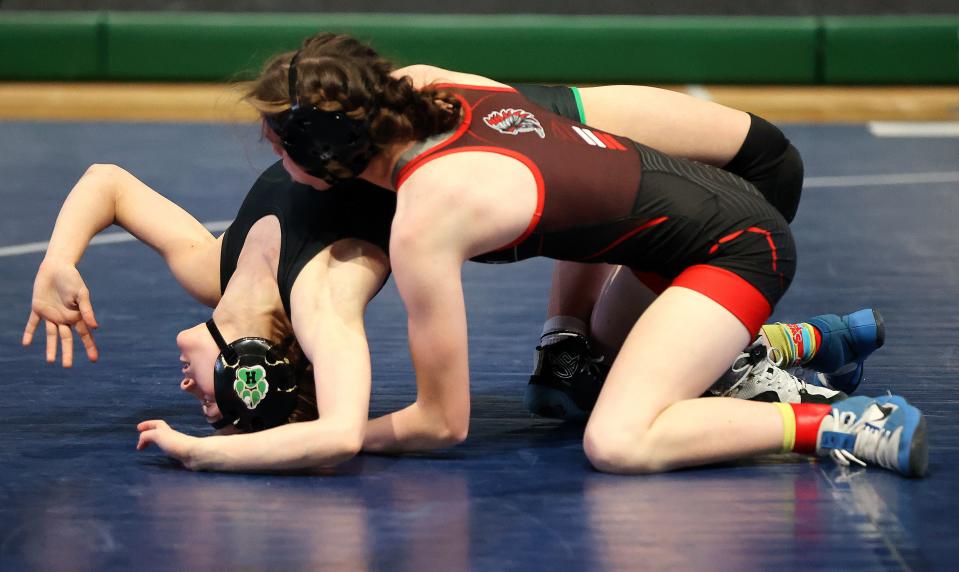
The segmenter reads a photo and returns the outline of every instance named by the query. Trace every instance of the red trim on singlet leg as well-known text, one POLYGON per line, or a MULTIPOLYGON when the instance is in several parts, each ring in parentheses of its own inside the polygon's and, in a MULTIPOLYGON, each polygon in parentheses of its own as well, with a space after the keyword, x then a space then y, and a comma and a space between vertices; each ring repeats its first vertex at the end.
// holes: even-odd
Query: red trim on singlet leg
POLYGON ((672 286, 683 287, 700 293, 720 304, 738 318, 751 334, 757 334, 764 322, 773 311, 769 302, 757 288, 738 275, 728 270, 714 266, 700 264, 687 268, 672 282, 672 286))
MULTIPOLYGON (((529 169, 535 180, 537 193, 537 204, 530 223, 520 237, 508 244, 491 251, 496 252, 510 248, 523 242, 535 229, 542 215, 545 199, 545 184, 541 172, 532 160, 520 153, 515 151, 498 147, 475 146, 455 148, 432 154, 422 159, 416 166, 418 168, 435 159, 452 154, 464 152, 483 152, 499 154, 515 159, 524 164, 529 169)), ((412 171, 406 171, 396 183, 397 192, 408 177, 412 175, 412 171)))
POLYGON ((736 231, 719 239, 709 250, 710 255, 715 254, 718 250, 720 245, 731 241, 739 237, 746 232, 764 235, 771 251, 772 263, 772 267, 773 271, 777 271, 778 254, 777 249, 770 232, 758 227, 749 227, 749 228, 736 231))
POLYGON ((764 235, 770 248, 772 257, 772 267, 773 271, 777 271, 777 264, 778 258, 777 249, 773 240, 770 232, 758 227, 751 227, 746 230, 750 232, 764 235))
POLYGON ((719 239, 716 244, 711 247, 708 254, 714 254, 718 249, 720 245, 735 239, 741 235, 746 231, 740 230, 725 236, 719 239))
POLYGON ((587 260, 603 255, 625 241, 642 231, 665 222, 668 218, 666 215, 658 218, 650 220, 640 226, 633 229, 621 236, 599 251, 582 259, 587 260))
POLYGON ((460 138, 470 129, 472 118, 472 109, 469 104, 463 96, 459 94, 453 94, 456 98, 460 100, 463 111, 463 116, 460 124, 450 138, 431 148, 426 150, 412 158, 405 166, 401 168, 397 175, 397 181, 395 187, 397 193, 403 181, 409 176, 410 172, 433 153, 448 146, 460 138))

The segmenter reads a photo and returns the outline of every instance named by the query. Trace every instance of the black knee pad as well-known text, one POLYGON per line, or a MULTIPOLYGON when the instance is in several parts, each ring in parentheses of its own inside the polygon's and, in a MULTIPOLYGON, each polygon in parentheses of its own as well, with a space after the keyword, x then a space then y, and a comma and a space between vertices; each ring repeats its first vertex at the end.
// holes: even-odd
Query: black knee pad
POLYGON ((782 157, 782 161, 776 170, 775 181, 771 186, 777 190, 776 198, 771 202, 783 215, 787 222, 792 222, 797 213, 801 196, 804 174, 802 158, 795 147, 789 144, 782 157))
POLYGON ((758 116, 750 114, 751 124, 743 144, 733 159, 723 168, 745 179, 754 185, 783 216, 788 222, 792 221, 798 209, 803 183, 803 164, 800 154, 791 144, 779 128, 758 116))

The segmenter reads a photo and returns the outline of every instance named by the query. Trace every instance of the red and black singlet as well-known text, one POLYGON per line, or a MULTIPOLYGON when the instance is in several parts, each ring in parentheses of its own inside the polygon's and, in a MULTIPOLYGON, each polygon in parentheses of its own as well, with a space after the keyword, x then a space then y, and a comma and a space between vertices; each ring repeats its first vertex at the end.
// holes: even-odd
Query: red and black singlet
POLYGON ((720 169, 688 160, 670 157, 643 145, 558 116, 532 103, 512 88, 444 85, 462 99, 464 118, 457 130, 420 143, 404 156, 393 175, 397 190, 415 170, 435 159, 456 152, 490 152, 514 158, 527 166, 537 183, 538 205, 527 230, 509 245, 473 259, 480 262, 510 262, 541 255, 563 260, 627 265, 648 284, 660 290, 670 283, 699 291, 733 312, 751 330, 756 331, 790 283, 795 269, 795 251, 786 220, 746 181, 720 169))
POLYGON ((441 142, 429 141, 412 151, 423 150, 397 169, 395 182, 398 189, 413 171, 431 160, 456 152, 489 152, 509 156, 523 163, 535 177, 539 197, 536 212, 526 232, 506 248, 478 258, 484 262, 509 262, 541 254, 524 243, 532 236, 591 223, 601 223, 630 212, 640 176, 640 161, 630 141, 573 122, 537 106, 510 87, 458 87, 454 92, 461 96, 465 116, 458 129, 441 142), (523 244, 523 254, 513 253, 511 248, 523 244), (583 192, 591 188, 604 189, 602 193, 583 192))

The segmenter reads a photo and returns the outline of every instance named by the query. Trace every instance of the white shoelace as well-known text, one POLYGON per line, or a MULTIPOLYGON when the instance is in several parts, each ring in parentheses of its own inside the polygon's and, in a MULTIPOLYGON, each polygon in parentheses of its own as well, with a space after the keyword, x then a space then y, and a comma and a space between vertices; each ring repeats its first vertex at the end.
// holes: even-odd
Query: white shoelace
POLYGON ((792 385, 797 394, 801 391, 807 391, 807 384, 803 381, 777 366, 775 362, 767 357, 755 365, 750 365, 748 361, 744 361, 744 365, 738 367, 734 364, 731 371, 736 374, 745 373, 732 385, 720 394, 723 396, 729 396, 740 386, 751 378, 770 387, 774 386, 777 390, 786 385, 792 385))
POLYGON ((858 418, 854 412, 850 411, 841 412, 834 410, 830 415, 833 422, 832 431, 856 435, 853 451, 849 451, 845 449, 831 449, 830 455, 839 465, 848 466, 853 462, 865 467, 868 461, 888 469, 897 470, 897 448, 891 443, 902 430, 901 426, 893 432, 871 422, 885 418, 884 412, 874 405, 870 405, 863 414, 862 418, 858 418), (870 411, 879 414, 875 417, 870 416, 870 411))

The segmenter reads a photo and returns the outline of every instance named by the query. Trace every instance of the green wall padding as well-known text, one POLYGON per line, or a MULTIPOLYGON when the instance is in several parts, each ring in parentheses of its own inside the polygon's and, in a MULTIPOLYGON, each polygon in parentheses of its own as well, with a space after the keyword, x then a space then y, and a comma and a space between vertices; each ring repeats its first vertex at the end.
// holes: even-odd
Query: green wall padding
POLYGON ((494 77, 501 80, 584 83, 797 83, 868 84, 872 83, 959 84, 959 15, 915 17, 644 17, 508 15, 258 14, 88 12, 84 13, 0 11, 0 80, 223 81, 253 75, 269 55, 296 47, 303 38, 322 30, 351 33, 370 42, 387 56, 402 64, 421 62, 494 77))
POLYGON ((110 13, 107 30, 107 74, 118 79, 215 80, 231 78, 241 71, 255 70, 269 54, 295 47, 301 39, 320 30, 350 33, 371 42, 379 51, 402 63, 429 63, 462 71, 490 75, 503 80, 605 82, 621 81, 662 82, 808 83, 814 80, 817 25, 814 18, 778 18, 495 16, 359 15, 110 13))
POLYGON ((849 83, 959 83, 959 16, 898 17, 828 17, 823 19, 824 59, 823 78, 825 82, 838 84, 849 83))
POLYGON ((52 79, 67 80, 96 78, 102 75, 101 58, 106 54, 100 43, 102 36, 99 27, 105 15, 99 13, 82 13, 0 12, 0 78, 16 80, 39 80, 52 79))

